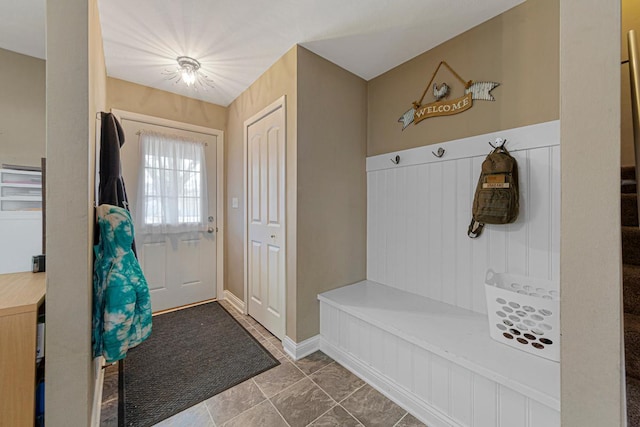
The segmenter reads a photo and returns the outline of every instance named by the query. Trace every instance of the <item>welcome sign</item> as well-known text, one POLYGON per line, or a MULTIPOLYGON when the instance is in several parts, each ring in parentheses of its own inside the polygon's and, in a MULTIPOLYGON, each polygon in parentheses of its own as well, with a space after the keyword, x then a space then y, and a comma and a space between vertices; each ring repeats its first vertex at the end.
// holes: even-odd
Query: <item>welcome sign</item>
POLYGON ((490 82, 482 82, 464 81, 445 61, 441 61, 426 88, 420 100, 413 103, 413 107, 402 115, 397 121, 403 124, 402 131, 411 123, 417 124, 428 118, 458 114, 472 108, 474 100, 496 101, 491 92, 500 83, 490 82), (450 87, 446 83, 442 83, 439 88, 435 82, 433 85, 433 95, 436 101, 423 105, 421 105, 439 70, 442 65, 446 66, 456 77, 462 84, 465 88, 463 96, 450 100, 444 99, 449 96, 450 87))
POLYGON ((414 112, 414 122, 418 123, 423 120, 432 117, 451 115, 460 113, 472 107, 473 104, 471 92, 462 97, 449 101, 440 101, 429 104, 416 110, 412 109, 414 112))

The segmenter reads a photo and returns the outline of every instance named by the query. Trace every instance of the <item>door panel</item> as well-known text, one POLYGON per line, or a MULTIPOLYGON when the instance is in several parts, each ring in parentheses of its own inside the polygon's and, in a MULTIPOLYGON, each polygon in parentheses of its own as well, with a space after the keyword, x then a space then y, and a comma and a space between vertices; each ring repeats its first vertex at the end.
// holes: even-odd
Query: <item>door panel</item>
POLYGON ((199 256, 200 246, 200 239, 184 239, 180 241, 180 246, 178 250, 180 271, 180 282, 183 286, 202 283, 201 280, 201 268, 199 256))
POLYGON ((248 227, 248 260, 247 267, 248 295, 248 313, 272 333, 282 339, 284 335, 285 267, 285 234, 284 223, 285 201, 285 165, 284 108, 281 107, 249 125, 247 129, 247 212, 249 212, 248 227))
POLYGON ((280 264, 281 248, 270 245, 268 247, 268 286, 269 304, 268 309, 272 315, 279 317, 280 315, 280 308, 278 304, 281 290, 280 287, 280 264))
POLYGON ((140 169, 140 150, 138 132, 143 129, 180 136, 185 136, 206 142, 205 154, 210 220, 209 224, 214 233, 201 232, 161 235, 144 235, 136 232, 136 241, 140 263, 149 285, 153 312, 160 311, 215 298, 216 294, 216 200, 217 178, 216 168, 217 164, 217 136, 154 125, 123 119, 122 124, 125 134, 125 143, 121 150, 122 173, 128 189, 128 196, 135 226, 137 203, 137 193, 139 182, 143 175, 140 169))
POLYGON ((260 242, 252 241, 251 244, 250 260, 249 261, 251 278, 250 282, 253 286, 250 286, 250 294, 254 304, 260 305, 262 304, 261 275, 261 267, 262 263, 260 261, 262 251, 261 249, 262 245, 260 242))
MULTIPOLYGON (((144 271, 144 265, 153 265, 154 261, 163 258, 166 250, 164 241, 161 243, 148 243, 138 246, 139 256, 141 265, 144 271)), ((163 263, 156 268, 148 268, 145 275, 150 291, 162 290, 166 288, 166 276, 164 267, 167 263, 163 263)))
POLYGON ((260 149, 262 141, 261 135, 255 135, 250 141, 250 162, 252 162, 252 166, 249 170, 251 186, 250 193, 252 198, 251 209, 252 214, 251 219, 254 224, 259 224, 261 221, 261 179, 262 169, 260 161, 253 163, 253 159, 260 159, 260 149))
POLYGON ((268 161, 267 163, 268 167, 267 204, 268 208, 268 219, 269 223, 279 225, 280 223, 279 209, 280 205, 280 173, 281 166, 279 163, 281 154, 280 151, 281 147, 280 142, 279 128, 271 128, 267 139, 268 161))

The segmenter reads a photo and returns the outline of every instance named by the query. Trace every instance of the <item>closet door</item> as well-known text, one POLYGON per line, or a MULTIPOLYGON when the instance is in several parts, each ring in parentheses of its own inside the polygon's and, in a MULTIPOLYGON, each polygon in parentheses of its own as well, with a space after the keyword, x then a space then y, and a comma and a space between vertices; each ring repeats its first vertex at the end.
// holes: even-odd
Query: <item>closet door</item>
POLYGON ((285 296, 285 146, 284 104, 277 108, 246 122, 247 182, 247 267, 248 313, 278 338, 284 338, 285 328, 285 316, 284 312, 285 296))

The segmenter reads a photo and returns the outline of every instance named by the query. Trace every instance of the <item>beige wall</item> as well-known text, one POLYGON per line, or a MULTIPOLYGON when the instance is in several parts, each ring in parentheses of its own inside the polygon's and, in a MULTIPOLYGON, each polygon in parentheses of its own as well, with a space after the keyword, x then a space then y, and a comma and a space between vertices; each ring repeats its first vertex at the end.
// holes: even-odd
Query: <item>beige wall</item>
POLYGON ((243 245, 244 237, 243 214, 244 205, 243 172, 244 153, 243 149, 244 121, 256 114, 282 96, 286 95, 286 127, 286 184, 287 210, 286 214, 287 230, 286 244, 287 256, 287 293, 286 306, 287 320, 286 331, 288 336, 295 336, 296 324, 296 271, 295 267, 296 241, 296 184, 297 170, 296 166, 297 132, 297 47, 293 47, 275 63, 228 107, 228 115, 226 135, 227 144, 225 153, 226 189, 225 208, 227 228, 225 254, 225 288, 238 297, 244 299, 244 252, 243 245), (231 200, 238 197, 239 208, 231 208, 231 200))
POLYGON ((107 108, 112 108, 201 126, 222 130, 226 128, 227 108, 218 105, 160 90, 113 78, 107 78, 107 108))
POLYGON ((69 0, 62 2, 49 0, 47 10, 47 48, 48 58, 46 74, 47 148, 47 336, 46 425, 53 426, 89 426, 95 381, 92 367, 91 342, 92 282, 93 197, 96 112, 105 108, 106 77, 97 4, 96 0, 69 0))
MULTIPOLYGON (((634 165, 635 161, 633 143, 633 126, 631 108, 631 96, 629 66, 628 64, 622 64, 620 69, 621 73, 621 161, 622 165, 634 165)), ((621 26, 621 44, 620 61, 628 60, 627 32, 632 29, 636 31, 636 37, 640 40, 640 3, 636 0, 621 0, 622 15, 621 26)))
MULTIPOLYGON (((368 156, 451 140, 468 136, 558 119, 559 68, 558 59, 558 0, 536 0, 526 2, 369 81, 368 156), (419 99, 440 60, 445 60, 466 80, 500 82, 500 86, 493 91, 496 102, 476 101, 471 109, 458 115, 428 119, 416 125, 412 124, 403 131, 398 118, 412 106, 412 102, 419 99)), ((463 94, 462 87, 448 72, 443 72, 435 81, 452 85, 452 97, 463 94)), ((425 99, 432 101, 433 97, 428 94, 425 99)))
POLYGON ((562 0, 560 11, 560 64, 561 178, 561 265, 560 269, 561 297, 561 414, 563 427, 622 426, 624 421, 623 400, 621 313, 620 172, 620 102, 616 95, 620 87, 620 3, 597 0, 562 0))
POLYGON ((244 122, 281 96, 286 94, 287 122, 287 316, 286 335, 298 342, 317 334, 319 330, 319 313, 317 293, 365 279, 366 243, 366 81, 296 45, 230 105, 228 110, 226 163, 227 177, 226 211, 227 229, 225 278, 225 288, 240 298, 244 298, 243 209, 244 198, 243 179, 243 152, 244 122), (238 197, 240 207, 231 209, 231 200, 238 197))
POLYGON ((31 165, 40 166, 40 158, 45 157, 45 61, 40 59, 0 49, 0 101, 0 163, 31 165))
POLYGON ((298 131, 297 250, 297 334, 289 336, 298 343, 319 333, 319 314, 318 293, 366 279, 366 156, 367 88, 364 80, 301 47, 298 51, 298 131))

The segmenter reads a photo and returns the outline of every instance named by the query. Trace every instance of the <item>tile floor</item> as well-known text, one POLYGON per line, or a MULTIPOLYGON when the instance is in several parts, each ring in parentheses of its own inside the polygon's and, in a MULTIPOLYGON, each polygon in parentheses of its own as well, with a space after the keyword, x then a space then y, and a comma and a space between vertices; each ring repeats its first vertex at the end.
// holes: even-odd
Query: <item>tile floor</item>
MULTIPOLYGON (((302 427, 306 426, 321 427, 337 426, 394 427, 425 426, 421 422, 320 351, 298 361, 293 361, 285 354, 280 341, 252 318, 241 314, 225 301, 221 301, 222 305, 266 348, 280 361, 280 365, 246 381, 159 423, 155 427, 302 427)), ((106 368, 101 427, 116 427, 118 399, 117 387, 119 378, 116 365, 106 368)))

